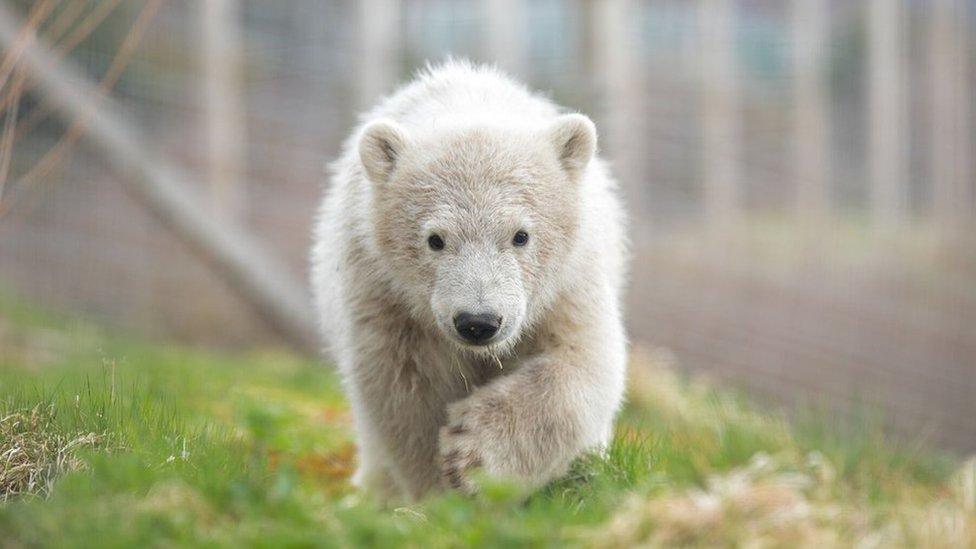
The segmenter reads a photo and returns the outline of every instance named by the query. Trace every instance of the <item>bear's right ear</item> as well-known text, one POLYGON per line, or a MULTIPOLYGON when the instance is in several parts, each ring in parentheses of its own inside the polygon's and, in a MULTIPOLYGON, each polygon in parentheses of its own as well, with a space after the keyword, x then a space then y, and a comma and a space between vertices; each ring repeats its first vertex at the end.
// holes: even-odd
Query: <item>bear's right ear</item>
POLYGON ((387 183, 395 168, 397 160, 403 152, 407 143, 407 136, 405 130, 392 120, 380 119, 368 124, 362 132, 359 143, 359 152, 361 161, 368 177, 373 183, 381 185, 387 183))
POLYGON ((548 131, 551 142, 556 150, 560 164, 570 177, 577 180, 584 171, 595 154, 597 138, 595 127, 592 121, 583 114, 565 114, 557 118, 551 125, 548 131))

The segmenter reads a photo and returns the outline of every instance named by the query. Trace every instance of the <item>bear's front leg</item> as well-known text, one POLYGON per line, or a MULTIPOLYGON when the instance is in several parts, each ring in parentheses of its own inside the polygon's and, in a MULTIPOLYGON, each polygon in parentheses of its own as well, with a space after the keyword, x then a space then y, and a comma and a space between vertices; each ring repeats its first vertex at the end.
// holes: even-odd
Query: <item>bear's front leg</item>
MULTIPOLYGON (((447 399, 430 390, 427 384, 404 373, 386 383, 374 379, 372 384, 362 384, 349 393, 362 395, 361 418, 356 421, 359 426, 361 459, 364 466, 372 462, 382 463, 388 474, 365 467, 356 478, 365 484, 393 480, 407 499, 416 500, 440 485, 437 447, 438 427, 444 424, 444 406, 447 399)), ((385 492, 395 490, 393 486, 379 487, 373 486, 368 487, 382 499, 385 492)), ((394 364, 386 364, 392 370, 394 364)))
POLYGON ((471 474, 480 468, 491 477, 516 480, 532 487, 538 487, 565 473, 573 459, 585 450, 605 444, 611 435, 613 418, 619 406, 623 389, 623 353, 618 353, 601 367, 583 357, 564 352, 547 354, 527 361, 518 370, 483 387, 468 397, 448 405, 448 421, 439 434, 442 480, 446 487, 472 491, 471 474))
POLYGON ((396 316, 388 315, 372 319, 373 324, 353 332, 356 343, 354 359, 346 368, 346 386, 355 418, 361 467, 355 478, 356 482, 383 498, 386 492, 400 492, 405 499, 416 500, 441 485, 438 449, 438 430, 446 421, 446 404, 463 393, 463 385, 435 362, 436 346, 412 333, 410 338, 377 340, 367 336, 374 333, 395 333, 395 329, 376 323, 397 321, 396 316), (392 479, 396 486, 381 486, 392 479))

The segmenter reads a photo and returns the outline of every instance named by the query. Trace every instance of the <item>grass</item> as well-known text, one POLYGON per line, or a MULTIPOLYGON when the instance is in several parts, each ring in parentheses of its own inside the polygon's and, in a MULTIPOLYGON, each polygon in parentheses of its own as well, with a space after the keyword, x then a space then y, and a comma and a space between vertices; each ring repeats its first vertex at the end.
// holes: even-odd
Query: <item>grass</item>
POLYGON ((380 508, 349 488, 348 479, 356 461, 349 415, 335 376, 327 367, 283 353, 225 354, 151 344, 105 332, 84 323, 42 315, 8 300, 0 304, 0 546, 256 545, 453 547, 467 545, 593 546, 666 545, 708 546, 913 545, 976 546, 976 467, 916 446, 897 446, 869 424, 839 431, 822 414, 791 424, 733 395, 675 375, 662 357, 636 352, 628 402, 614 441, 604 454, 581 457, 569 476, 532 495, 515 486, 486 483, 476 498, 447 493, 408 507, 380 508))

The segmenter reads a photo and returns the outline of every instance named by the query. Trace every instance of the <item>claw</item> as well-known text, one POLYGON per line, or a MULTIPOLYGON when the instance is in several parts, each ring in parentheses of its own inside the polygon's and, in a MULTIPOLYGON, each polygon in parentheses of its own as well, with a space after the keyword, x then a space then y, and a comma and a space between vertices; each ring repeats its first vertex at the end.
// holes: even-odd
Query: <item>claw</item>
POLYGON ((448 476, 448 481, 451 487, 457 489, 462 489, 463 483, 461 477, 456 473, 448 476))

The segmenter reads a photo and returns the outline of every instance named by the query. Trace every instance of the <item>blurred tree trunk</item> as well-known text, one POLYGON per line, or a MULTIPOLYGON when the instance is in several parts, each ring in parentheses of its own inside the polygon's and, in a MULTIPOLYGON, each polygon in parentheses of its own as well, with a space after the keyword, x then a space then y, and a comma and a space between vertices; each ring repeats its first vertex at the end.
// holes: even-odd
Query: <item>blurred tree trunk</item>
POLYGON ((489 59, 504 70, 523 79, 529 79, 530 75, 526 73, 528 67, 526 63, 525 54, 527 34, 525 6, 525 0, 484 0, 484 4, 487 21, 487 47, 489 59))
POLYGON ((828 5, 826 0, 793 0, 793 46, 795 116, 794 129, 795 178, 797 187, 796 208, 800 223, 808 233, 816 234, 828 220, 830 204, 831 165, 829 147, 830 120, 828 67, 829 55, 829 28, 828 5))
POLYGON ((400 23, 401 13, 400 0, 361 0, 355 3, 358 8, 359 53, 358 59, 359 81, 359 108, 364 109, 372 107, 379 98, 390 93, 399 76, 401 29, 400 23))
POLYGON ((643 72, 640 62, 641 49, 634 23, 641 4, 630 0, 589 0, 584 7, 589 23, 588 31, 591 33, 586 44, 592 49, 588 63, 592 71, 590 81, 601 87, 597 103, 601 121, 600 148, 606 152, 620 181, 630 212, 635 235, 647 234, 644 229, 650 224, 649 208, 650 182, 643 178, 642 160, 647 153, 644 135, 644 118, 642 110, 643 72))
POLYGON ((238 0, 205 0, 202 5, 202 29, 207 165, 208 178, 213 211, 225 221, 240 222, 245 208, 244 170, 245 126, 242 92, 241 65, 243 59, 238 0))
POLYGON ((908 122, 906 97, 907 83, 905 70, 906 38, 901 0, 870 0, 868 14, 869 70, 868 97, 869 117, 869 173, 872 220, 876 228, 883 233, 894 231, 904 222, 907 212, 907 194, 908 172, 906 134, 908 122))
POLYGON ((741 191, 741 108, 735 40, 735 6, 733 0, 700 0, 698 16, 701 39, 701 121, 703 128, 703 148, 702 152, 705 210, 706 219, 717 235, 728 236, 728 231, 740 222, 742 202, 741 191))
POLYGON ((970 104, 971 100, 968 37, 968 12, 965 0, 936 0, 930 9, 929 46, 931 130, 930 143, 930 178, 933 194, 933 214, 939 227, 948 236, 958 236, 972 220, 974 204, 972 170, 973 155, 971 129, 970 104))

